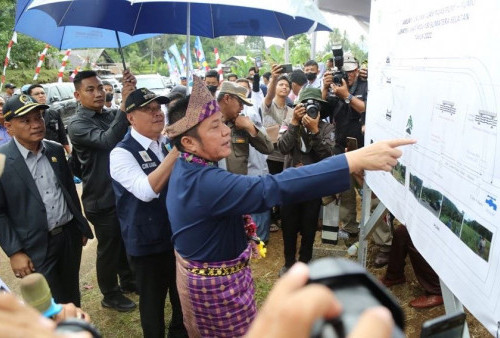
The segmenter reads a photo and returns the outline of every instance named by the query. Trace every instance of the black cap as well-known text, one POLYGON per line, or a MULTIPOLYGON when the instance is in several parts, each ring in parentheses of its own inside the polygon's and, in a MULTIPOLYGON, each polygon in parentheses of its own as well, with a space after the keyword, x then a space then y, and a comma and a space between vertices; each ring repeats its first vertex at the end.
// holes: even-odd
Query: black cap
POLYGON ((25 115, 33 110, 38 108, 43 109, 48 109, 49 107, 48 105, 37 103, 35 99, 30 96, 25 94, 15 95, 8 100, 7 101, 3 109, 3 114, 6 121, 10 121, 11 119, 25 115))
POLYGON ((9 89, 13 89, 17 87, 13 84, 11 83, 10 83, 6 83, 4 86, 4 88, 9 89))
POLYGON ((160 104, 166 104, 170 102, 168 98, 164 96, 158 96, 153 92, 145 88, 140 88, 130 93, 126 100, 125 105, 125 112, 128 113, 134 110, 145 106, 151 102, 156 100, 160 104))
POLYGON ((178 85, 174 87, 167 96, 168 99, 171 100, 176 97, 179 96, 185 97, 187 94, 187 87, 182 85, 178 85))

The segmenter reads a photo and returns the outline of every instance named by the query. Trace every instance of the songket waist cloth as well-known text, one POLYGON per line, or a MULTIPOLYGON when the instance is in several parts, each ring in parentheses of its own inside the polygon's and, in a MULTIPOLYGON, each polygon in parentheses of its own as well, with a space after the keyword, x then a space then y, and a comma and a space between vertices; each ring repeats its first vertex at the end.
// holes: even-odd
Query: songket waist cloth
POLYGON ((185 325, 190 337, 239 337, 244 335, 247 331, 256 314, 256 307, 254 297, 254 285, 249 264, 251 253, 251 247, 249 246, 238 257, 232 260, 220 262, 204 262, 192 261, 182 258, 176 251, 177 269, 177 285, 181 302, 185 325))

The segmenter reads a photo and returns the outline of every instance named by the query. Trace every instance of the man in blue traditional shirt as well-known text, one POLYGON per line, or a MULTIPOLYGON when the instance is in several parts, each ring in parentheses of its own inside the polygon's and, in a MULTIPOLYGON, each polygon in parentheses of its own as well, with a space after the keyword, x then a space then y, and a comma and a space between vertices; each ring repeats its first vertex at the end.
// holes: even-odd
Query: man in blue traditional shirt
POLYGON ((169 108, 169 125, 166 132, 181 153, 171 175, 167 200, 167 207, 173 234, 173 242, 177 260, 177 281, 184 317, 184 322, 190 337, 209 336, 244 336, 255 315, 254 287, 248 260, 252 254, 252 246, 248 244, 249 235, 254 235, 245 224, 244 214, 264 211, 277 204, 289 204, 337 193, 348 189, 350 173, 365 170, 391 170, 403 152, 394 147, 415 142, 411 140, 398 140, 379 142, 359 150, 328 158, 315 164, 286 170, 282 174, 253 177, 233 174, 217 167, 215 163, 231 154, 231 143, 230 129, 225 125, 217 103, 198 77, 194 77, 193 91, 189 97, 179 100, 169 108))

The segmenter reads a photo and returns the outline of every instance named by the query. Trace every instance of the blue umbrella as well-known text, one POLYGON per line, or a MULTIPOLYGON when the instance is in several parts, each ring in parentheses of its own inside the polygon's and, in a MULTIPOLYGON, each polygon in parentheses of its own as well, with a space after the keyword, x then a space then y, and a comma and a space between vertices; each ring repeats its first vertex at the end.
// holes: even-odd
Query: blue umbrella
POLYGON ((278 0, 266 1, 244 0, 217 0, 213 1, 203 0, 165 1, 113 0, 34 0, 29 8, 36 8, 44 11, 54 18, 58 26, 65 25, 98 27, 127 33, 132 35, 150 33, 186 34, 189 29, 191 34, 212 38, 230 35, 243 35, 276 37, 285 39, 296 34, 312 31, 324 31, 331 30, 321 13, 311 0, 278 0), (189 11, 191 20, 187 21, 189 11))
POLYGON ((119 48, 124 68, 125 64, 121 47, 149 38, 156 36, 156 34, 142 34, 133 36, 112 30, 91 27, 75 26, 64 26, 58 27, 55 21, 46 13, 37 9, 27 10, 27 7, 31 0, 18 0, 16 8, 16 18, 14 30, 47 43, 59 49, 96 48, 119 48))

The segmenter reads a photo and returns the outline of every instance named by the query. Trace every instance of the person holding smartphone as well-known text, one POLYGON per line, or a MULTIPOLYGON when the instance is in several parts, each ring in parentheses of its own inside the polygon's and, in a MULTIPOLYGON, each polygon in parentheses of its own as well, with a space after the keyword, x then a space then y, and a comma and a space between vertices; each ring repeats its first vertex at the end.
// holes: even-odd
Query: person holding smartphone
MULTIPOLYGON (((351 137, 357 139, 357 147, 360 148, 364 146, 364 137, 362 129, 366 107, 368 82, 359 80, 359 63, 351 53, 345 53, 342 70, 347 78, 342 79, 342 85, 337 85, 333 83, 333 72, 327 72, 323 78, 322 97, 329 103, 329 114, 330 122, 335 124, 336 130, 336 150, 343 153, 348 146, 347 139, 351 137)), ((349 246, 356 241, 359 231, 359 224, 356 220, 356 196, 354 183, 349 190, 341 194, 341 201, 340 218, 344 226, 343 228, 344 234, 348 238, 346 244, 349 246)))

